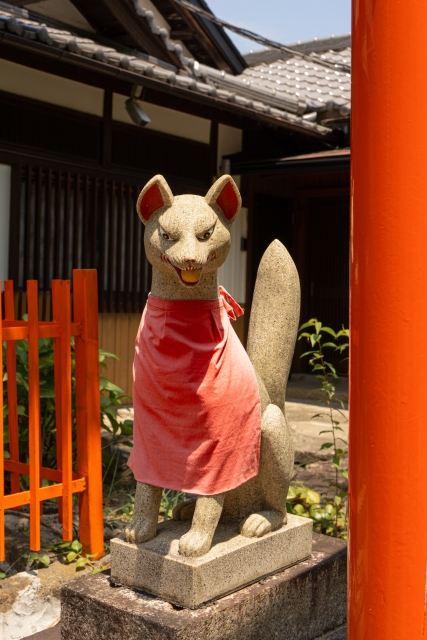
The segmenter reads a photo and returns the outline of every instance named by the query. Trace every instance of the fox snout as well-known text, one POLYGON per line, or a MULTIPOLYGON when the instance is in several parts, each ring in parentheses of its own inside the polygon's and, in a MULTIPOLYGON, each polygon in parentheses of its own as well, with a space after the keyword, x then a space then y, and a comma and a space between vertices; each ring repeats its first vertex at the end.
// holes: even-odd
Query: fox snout
POLYGON ((174 196, 163 177, 155 176, 143 189, 138 199, 137 208, 138 214, 146 227, 144 241, 147 258, 155 269, 178 280, 181 285, 193 287, 198 285, 204 273, 216 271, 225 261, 231 245, 230 229, 241 208, 241 197, 235 184, 230 176, 223 176, 213 185, 204 198, 196 195, 174 196))

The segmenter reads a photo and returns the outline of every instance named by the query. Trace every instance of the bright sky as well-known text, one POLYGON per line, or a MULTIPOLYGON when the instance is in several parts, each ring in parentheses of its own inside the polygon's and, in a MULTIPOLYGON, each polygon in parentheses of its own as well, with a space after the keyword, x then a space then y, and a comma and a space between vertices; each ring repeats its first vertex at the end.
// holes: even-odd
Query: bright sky
MULTIPOLYGON (((351 0, 207 0, 207 4, 216 16, 233 24, 250 30, 256 33, 285 44, 295 43, 299 40, 307 40, 317 37, 324 37, 349 33, 351 29, 351 0)), ((263 48, 261 45, 228 31, 230 37, 241 52, 263 48)))

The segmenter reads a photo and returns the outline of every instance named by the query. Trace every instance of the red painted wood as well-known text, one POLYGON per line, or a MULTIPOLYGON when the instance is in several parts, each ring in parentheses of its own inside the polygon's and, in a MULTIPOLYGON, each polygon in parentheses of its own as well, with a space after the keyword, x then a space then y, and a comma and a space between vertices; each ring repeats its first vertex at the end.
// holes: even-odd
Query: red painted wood
POLYGON ((28 411, 29 439, 30 489, 30 548, 35 551, 40 550, 40 498, 39 493, 40 489, 41 445, 40 418, 40 394, 39 371, 38 324, 38 288, 37 281, 27 281, 28 329, 28 368, 29 388, 28 411))
POLYGON ((103 523, 103 511, 100 417, 99 373, 98 316, 96 311, 98 307, 97 296, 98 287, 96 270, 73 270, 73 290, 74 322, 81 324, 81 333, 75 340, 76 396, 77 440, 77 458, 78 474, 86 479, 86 491, 80 495, 80 538, 84 552, 96 554, 100 558, 104 552, 103 523))
POLYGON ((57 437, 57 466, 61 470, 62 488, 62 494, 59 506, 60 515, 63 528, 63 540, 73 541, 73 533, 72 494, 71 488, 72 474, 72 425, 71 368, 70 323, 71 319, 70 298, 70 281, 53 280, 52 285, 52 301, 53 319, 61 325, 61 335, 54 341, 55 390, 57 437))
POLYGON ((420 640, 427 635, 426 611, 427 521, 427 425, 427 372, 424 360, 424 338, 427 325, 427 179, 427 129, 421 125, 415 105, 425 104, 427 97, 424 56, 427 18, 426 1, 353 0, 352 174, 351 303, 350 420, 350 492, 349 591, 348 640, 420 640))
MULTIPOLYGON (((19 462, 19 444, 18 421, 18 404, 16 374, 16 350, 14 341, 7 341, 6 346, 7 374, 8 374, 7 384, 8 406, 9 442, 9 446, 10 460, 19 462)), ((4 282, 5 320, 14 321, 14 291, 13 282, 9 280, 4 282)), ((20 489, 20 478, 18 473, 11 473, 10 480, 12 493, 19 493, 20 489)))
MULTIPOLYGON (((63 538, 72 541, 72 493, 81 493, 81 538, 85 551, 101 557, 104 551, 103 538, 102 481, 100 423, 98 343, 97 280, 96 271, 76 271, 74 299, 77 322, 71 322, 69 281, 54 281, 52 286, 53 298, 53 322, 38 321, 38 281, 27 281, 28 321, 13 320, 13 283, 6 283, 6 319, 0 322, 0 343, 6 339, 6 353, 15 353, 14 340, 28 340, 29 400, 28 414, 29 428, 28 462, 21 462, 16 452, 17 442, 11 447, 11 459, 0 458, 0 561, 4 559, 4 509, 15 509, 30 503, 30 548, 36 551, 40 550, 40 517, 43 501, 54 498, 62 505, 63 538), (57 469, 44 468, 41 463, 42 457, 39 368, 39 350, 38 339, 43 338, 54 338, 56 414, 58 434, 57 469), (71 389, 71 336, 77 337, 76 354, 77 417, 78 427, 78 474, 72 473, 72 412, 71 389), (27 474, 30 479, 30 490, 21 492, 14 486, 10 495, 4 496, 4 471, 10 472, 12 478, 27 474), (53 485, 41 487, 41 478, 53 481, 53 485)), ((3 422, 3 404, 0 408, 0 451, 2 450, 4 437, 3 422)), ((0 295, 0 319, 2 301, 0 295)), ((16 369, 15 365, 15 389, 16 393, 16 369)), ((2 354, 0 349, 0 368, 2 354)))
MULTIPOLYGON (((4 515, 4 462, 3 455, 0 455, 0 562, 5 561, 5 538, 4 515)), ((4 451, 4 434, 3 411, 3 377, 1 374, 0 379, 0 452, 4 451)), ((0 280, 0 371, 3 371, 3 355, 2 342, 3 338, 2 333, 2 298, 1 294, 2 284, 0 280)))

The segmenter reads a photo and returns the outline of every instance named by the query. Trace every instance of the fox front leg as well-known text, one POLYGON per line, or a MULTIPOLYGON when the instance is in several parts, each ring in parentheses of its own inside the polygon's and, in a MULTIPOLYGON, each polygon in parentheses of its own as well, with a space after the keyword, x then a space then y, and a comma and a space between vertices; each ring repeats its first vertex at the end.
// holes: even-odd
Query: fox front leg
POLYGON ((155 537, 162 492, 162 488, 138 482, 136 489, 134 507, 134 519, 125 529, 126 541, 133 543, 140 543, 145 542, 155 537))
POLYGON ((180 554, 188 557, 197 557, 205 554, 210 550, 213 536, 223 509, 224 499, 225 494, 221 494, 214 496, 201 496, 197 498, 191 529, 179 540, 179 550, 180 554))

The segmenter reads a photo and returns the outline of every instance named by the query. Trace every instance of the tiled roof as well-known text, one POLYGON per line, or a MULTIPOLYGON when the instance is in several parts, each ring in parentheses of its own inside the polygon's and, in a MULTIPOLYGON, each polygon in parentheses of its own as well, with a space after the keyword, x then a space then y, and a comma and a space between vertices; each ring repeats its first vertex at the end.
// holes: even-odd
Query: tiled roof
MULTIPOLYGON (((183 72, 149 56, 132 52, 102 43, 91 38, 82 36, 62 25, 55 27, 30 18, 27 12, 10 7, 5 2, 0 2, 0 40, 6 40, 9 35, 44 44, 59 50, 127 71, 135 75, 134 83, 138 83, 138 76, 143 76, 213 98, 216 104, 229 103, 263 115, 280 122, 288 123, 302 130, 323 135, 329 133, 330 129, 301 117, 304 112, 312 108, 312 100, 307 104, 304 96, 299 96, 290 86, 288 92, 264 77, 267 74, 256 67, 247 71, 256 73, 253 78, 245 73, 238 77, 200 65, 196 61, 186 59, 188 72, 183 72)), ((163 38, 168 37, 167 31, 156 26, 151 12, 145 12, 144 16, 153 31, 163 38)), ((176 46, 170 40, 170 46, 176 46)))
MULTIPOLYGON (((334 35, 328 37, 316 38, 305 41, 300 41, 286 45, 288 49, 305 54, 322 54, 331 51, 339 51, 351 47, 351 34, 344 34, 336 36, 334 35)), ((256 66, 263 63, 269 64, 278 60, 284 60, 294 56, 289 53, 285 53, 279 50, 270 48, 253 51, 243 54, 245 60, 249 66, 256 66)))
MULTIPOLYGON (((351 79, 350 73, 339 70, 334 70, 319 64, 316 60, 310 61, 296 57, 290 57, 285 60, 283 55, 276 59, 249 67, 239 77, 249 88, 264 89, 275 93, 277 97, 281 96, 289 98, 293 97, 306 105, 307 111, 337 110, 342 116, 347 116, 350 112, 350 101, 351 79)), ((314 47, 315 53, 320 59, 337 64, 351 65, 351 47, 347 46, 339 50, 330 50, 317 53, 314 47)), ((269 54, 272 50, 266 50, 269 54)), ((275 52, 275 56, 281 52, 275 52)))

